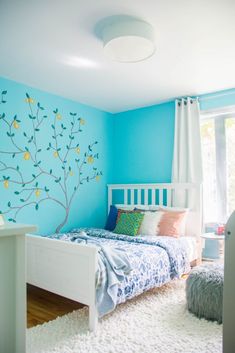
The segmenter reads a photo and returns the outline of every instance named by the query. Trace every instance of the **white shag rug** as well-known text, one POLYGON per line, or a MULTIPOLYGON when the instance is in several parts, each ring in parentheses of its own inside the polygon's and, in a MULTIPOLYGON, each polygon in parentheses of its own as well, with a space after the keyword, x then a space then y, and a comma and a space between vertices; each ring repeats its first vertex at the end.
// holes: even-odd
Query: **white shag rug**
POLYGON ((150 291, 124 304, 118 306, 114 312, 104 317, 99 324, 96 332, 91 334, 88 330, 88 312, 87 308, 81 309, 50 322, 32 328, 27 330, 27 353, 182 353, 222 353, 222 325, 197 318, 188 312, 186 308, 185 291, 185 281, 181 280, 164 286, 164 287, 150 291))

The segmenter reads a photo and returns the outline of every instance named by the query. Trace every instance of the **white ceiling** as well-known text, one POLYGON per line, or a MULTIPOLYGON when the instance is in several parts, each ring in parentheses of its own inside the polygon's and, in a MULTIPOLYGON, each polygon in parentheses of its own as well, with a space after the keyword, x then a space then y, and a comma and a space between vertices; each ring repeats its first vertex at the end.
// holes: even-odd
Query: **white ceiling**
POLYGON ((86 0, 0 0, 0 75, 101 109, 110 112, 117 112, 154 104, 182 95, 195 95, 235 87, 235 0, 86 0), (129 15, 138 17, 152 24, 157 32, 156 51, 154 56, 143 62, 130 64, 112 62, 105 57, 101 42, 95 33, 96 23, 106 17, 115 15, 129 15))

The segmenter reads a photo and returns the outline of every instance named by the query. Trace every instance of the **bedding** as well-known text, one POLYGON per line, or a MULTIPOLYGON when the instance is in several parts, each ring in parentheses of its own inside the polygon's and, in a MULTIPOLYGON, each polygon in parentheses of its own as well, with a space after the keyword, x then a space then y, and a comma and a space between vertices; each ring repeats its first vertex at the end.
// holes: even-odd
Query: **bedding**
MULTIPOLYGON (((79 237, 83 231, 90 239, 86 243, 99 243, 100 246, 107 246, 124 251, 127 255, 131 270, 130 274, 125 274, 122 280, 118 283, 114 307, 118 304, 123 302, 136 296, 143 292, 155 287, 161 286, 175 278, 179 278, 183 274, 188 272, 190 268, 186 244, 173 237, 151 236, 139 236, 133 237, 121 234, 115 234, 109 231, 103 229, 89 228, 78 228, 68 233, 51 235, 50 238, 60 239, 65 241, 80 242, 79 237)), ((103 261, 103 265, 99 266, 98 275, 99 278, 108 278, 109 274, 103 261)))
POLYGON ((106 222, 105 229, 111 231, 113 231, 116 225, 118 213, 118 209, 115 206, 111 205, 110 208, 109 214, 106 222))
POLYGON ((160 210, 164 211, 175 212, 185 212, 185 216, 181 222, 180 227, 180 228, 179 232, 181 236, 185 236, 186 234, 186 225, 188 218, 188 217, 190 213, 190 209, 189 208, 177 207, 164 206, 160 206, 160 210))
POLYGON ((131 234, 125 231, 122 226, 119 232, 119 226, 117 231, 115 231, 115 227, 117 226, 120 219, 121 214, 125 213, 129 214, 138 212, 145 214, 139 230, 138 231, 138 235, 142 234, 147 235, 163 235, 176 237, 185 236, 186 226, 186 221, 188 217, 189 212, 188 208, 171 207, 165 206, 143 205, 111 205, 108 217, 106 223, 105 229, 117 233, 122 233, 130 235, 137 235, 132 230, 131 234))
POLYGON ((116 225, 116 226, 113 232, 119 234, 125 234, 131 236, 136 236, 139 230, 144 217, 145 216, 141 213, 137 212, 133 212, 129 213, 121 213, 116 225))
POLYGON ((118 209, 118 213, 116 221, 116 226, 122 214, 128 214, 136 212, 134 211, 136 210, 131 210, 119 209, 118 207, 117 211, 118 209))
POLYGON ((183 245, 187 250, 188 257, 190 262, 195 261, 193 260, 198 259, 198 246, 196 237, 192 236, 183 236, 179 238, 178 241, 183 244, 183 245))
MULTIPOLYGON (((113 231, 116 226, 118 220, 119 220, 121 213, 125 213, 132 212, 135 210, 135 206, 111 205, 110 208, 106 223, 105 228, 106 230, 113 231)), ((141 209, 138 211, 142 211, 145 209, 141 209)), ((141 208, 141 205, 140 206, 141 208)))
POLYGON ((145 211, 143 221, 139 230, 138 234, 141 235, 141 234, 153 236, 157 234, 158 233, 159 223, 161 218, 163 214, 163 212, 157 211, 159 212, 145 211))
POLYGON ((182 223, 185 223, 186 212, 182 211, 174 212, 167 211, 163 211, 163 214, 160 220, 158 227, 157 235, 162 235, 174 237, 178 238, 181 234, 182 235, 181 231, 182 227, 182 223))

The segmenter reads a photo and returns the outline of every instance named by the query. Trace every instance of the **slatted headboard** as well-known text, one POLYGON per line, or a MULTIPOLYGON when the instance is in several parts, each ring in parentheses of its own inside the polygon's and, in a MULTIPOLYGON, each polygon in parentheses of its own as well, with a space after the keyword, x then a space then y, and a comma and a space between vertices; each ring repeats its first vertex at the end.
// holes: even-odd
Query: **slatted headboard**
POLYGON ((188 235, 200 236, 202 227, 202 218, 201 195, 201 184, 185 183, 161 183, 155 184, 108 184, 108 212, 112 203, 116 203, 126 205, 159 205, 184 207, 188 207, 190 210, 186 230, 188 235), (121 196, 121 202, 115 202, 114 191, 118 189, 119 201, 121 196))

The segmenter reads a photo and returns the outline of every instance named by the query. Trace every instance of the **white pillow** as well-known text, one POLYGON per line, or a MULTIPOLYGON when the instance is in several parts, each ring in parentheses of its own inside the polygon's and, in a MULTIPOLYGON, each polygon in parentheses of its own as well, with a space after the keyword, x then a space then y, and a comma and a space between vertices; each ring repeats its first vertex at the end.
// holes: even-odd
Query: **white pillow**
POLYGON ((159 211, 157 212, 144 212, 144 217, 140 228, 138 232, 138 235, 151 236, 157 235, 158 231, 158 226, 161 218, 163 214, 163 212, 159 211))

